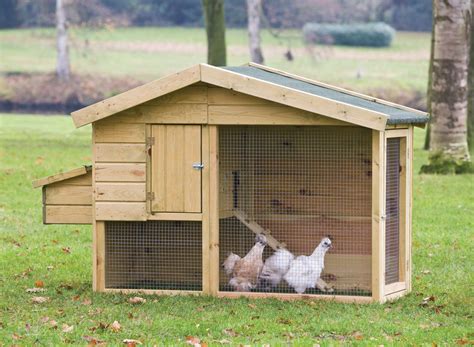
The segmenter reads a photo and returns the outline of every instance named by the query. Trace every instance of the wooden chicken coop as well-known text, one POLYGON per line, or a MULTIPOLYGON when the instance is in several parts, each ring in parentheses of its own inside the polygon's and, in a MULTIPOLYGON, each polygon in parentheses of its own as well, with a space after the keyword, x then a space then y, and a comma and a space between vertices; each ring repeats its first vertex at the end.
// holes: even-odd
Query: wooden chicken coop
POLYGON ((92 124, 93 161, 90 165, 35 181, 34 186, 43 188, 43 216, 45 224, 91 224, 93 228, 93 287, 95 291, 177 294, 205 294, 234 297, 238 296, 291 298, 312 297, 354 302, 383 302, 403 295, 411 290, 411 235, 413 127, 424 126, 428 119, 426 113, 255 64, 236 67, 217 67, 201 64, 149 83, 72 113, 74 124, 78 127, 92 124), (254 246, 256 233, 266 235, 267 244, 262 255, 264 261, 278 249, 286 249, 296 256, 311 254, 323 237, 330 235, 332 247, 325 256, 325 267, 316 287, 297 295, 284 281, 272 289, 256 287, 246 292, 237 292, 228 285, 229 279, 221 266, 230 252, 243 257, 254 246))

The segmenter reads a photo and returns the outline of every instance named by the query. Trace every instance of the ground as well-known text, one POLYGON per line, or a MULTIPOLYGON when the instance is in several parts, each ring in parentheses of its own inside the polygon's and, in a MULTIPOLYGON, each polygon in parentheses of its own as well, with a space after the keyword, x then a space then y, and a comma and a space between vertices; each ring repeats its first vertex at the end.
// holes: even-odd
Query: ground
MULTIPOLYGON (((283 39, 277 39, 264 30, 262 36, 262 46, 267 65, 311 78, 365 92, 375 92, 379 95, 399 99, 400 93, 425 93, 427 84, 430 38, 429 33, 418 33, 398 32, 391 47, 381 48, 331 46, 308 47, 304 45, 300 31, 289 31, 282 34, 283 39), (283 55, 290 46, 295 59, 290 62, 283 55), (287 36, 291 38, 288 44, 287 36)), ((145 82, 205 61, 206 57, 206 39, 204 30, 200 28, 109 28, 100 29, 80 28, 71 28, 69 32, 72 71, 83 75, 138 79, 145 82)), ((34 29, 0 30, 0 49, 2 56, 0 63, 0 74, 13 73, 49 73, 54 71, 56 62, 55 41, 55 31, 51 29, 34 29)), ((227 29, 228 65, 241 65, 249 61, 247 32, 243 29, 227 29)), ((0 95, 8 92, 5 80, 0 95)), ((0 75, 0 87, 3 82, 0 75)))
MULTIPOLYGON (((75 129, 69 117, 55 116, 0 115, 0 269, 0 345, 47 345, 86 344, 94 339, 104 341, 109 345, 122 345, 123 339, 136 339, 147 345, 184 345, 187 337, 194 337, 209 345, 226 344, 262 344, 329 345, 345 344, 364 345, 449 345, 474 343, 473 316, 474 221, 473 176, 429 176, 414 174, 413 247, 413 293, 393 303, 363 305, 308 301, 284 302, 273 299, 250 300, 246 299, 219 299, 208 297, 170 297, 146 296, 146 303, 132 304, 128 302, 130 296, 92 293, 91 288, 91 226, 42 225, 41 206, 41 189, 32 189, 31 180, 90 162, 90 127, 75 129), (44 286, 44 293, 27 293, 35 284, 44 286), (34 304, 31 300, 38 296, 50 298, 47 302, 34 304)), ((416 129, 415 172, 427 159, 427 153, 421 150, 424 130, 416 129)))

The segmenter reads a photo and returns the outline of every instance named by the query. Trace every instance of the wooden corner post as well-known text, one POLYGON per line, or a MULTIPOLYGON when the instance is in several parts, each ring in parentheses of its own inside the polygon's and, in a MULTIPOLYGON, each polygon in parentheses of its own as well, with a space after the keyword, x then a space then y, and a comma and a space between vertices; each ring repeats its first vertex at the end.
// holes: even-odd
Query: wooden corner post
POLYGON ((383 292, 385 280, 385 215, 385 132, 374 130, 372 132, 372 298, 374 302, 383 302, 384 296, 383 292))
POLYGON ((210 293, 213 295, 217 295, 219 288, 219 271, 220 267, 219 260, 219 180, 218 135, 218 126, 209 126, 210 152, 210 184, 209 188, 210 194, 210 212, 209 235, 209 261, 210 283, 210 293))

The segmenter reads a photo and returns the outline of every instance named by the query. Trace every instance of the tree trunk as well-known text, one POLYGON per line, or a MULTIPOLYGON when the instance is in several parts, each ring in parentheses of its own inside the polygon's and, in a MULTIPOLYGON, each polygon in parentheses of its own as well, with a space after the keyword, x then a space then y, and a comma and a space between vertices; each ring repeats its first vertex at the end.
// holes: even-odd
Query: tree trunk
POLYGON ((469 160, 467 141, 468 73, 468 20, 470 9, 470 0, 458 0, 454 1, 436 0, 434 10, 435 41, 434 45, 433 68, 431 98, 431 108, 432 112, 430 141, 431 151, 440 152, 456 160, 469 160))
POLYGON ((248 25, 249 47, 250 51, 251 61, 260 64, 264 64, 264 59, 261 48, 260 29, 260 24, 262 0, 247 0, 248 25))
POLYGON ((56 0, 56 17, 57 39, 57 75, 60 80, 68 80, 70 76, 70 67, 68 49, 68 43, 67 30, 66 17, 64 7, 63 0, 56 0))
MULTIPOLYGON (((435 31, 434 24, 435 22, 433 18, 432 24, 431 39, 430 54, 430 58, 428 75, 427 98, 427 110, 430 115, 432 111, 431 108, 431 91, 432 81, 433 67, 434 53, 435 31)), ((424 150, 430 150, 430 136, 431 132, 430 121, 427 126, 424 145, 424 150)), ((433 16, 434 19, 435 0, 432 0, 433 16)))
POLYGON ((468 143, 471 156, 474 156, 474 0, 471 0, 470 40, 469 66, 469 100, 468 111, 468 143))
POLYGON ((216 66, 226 66, 226 53, 225 30, 224 4, 224 0, 202 0, 203 10, 206 28, 208 48, 208 53, 207 58, 208 64, 216 66))

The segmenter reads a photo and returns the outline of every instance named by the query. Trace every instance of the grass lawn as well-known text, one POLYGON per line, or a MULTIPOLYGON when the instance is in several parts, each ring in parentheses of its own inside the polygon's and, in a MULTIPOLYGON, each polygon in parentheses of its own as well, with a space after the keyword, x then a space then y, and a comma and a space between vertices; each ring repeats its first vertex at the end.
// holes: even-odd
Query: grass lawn
MULTIPOLYGON (((381 90, 425 92, 427 83, 430 37, 429 33, 416 33, 398 32, 392 46, 388 48, 363 48, 359 47, 323 46, 310 49, 304 46, 300 31, 290 31, 283 35, 292 37, 291 46, 295 61, 289 62, 284 57, 287 47, 287 40, 279 40, 272 36, 266 30, 262 32, 262 48, 268 65, 311 78, 361 91, 381 90)), ((154 79, 206 60, 206 41, 204 29, 200 28, 151 28, 90 29, 86 28, 70 28, 72 69, 76 72, 109 76, 124 77, 128 76, 145 81, 154 79)), ((55 43, 55 31, 51 29, 22 29, 18 30, 0 30, 0 73, 23 72, 54 72, 56 58, 55 43)), ((227 29, 228 65, 239 65, 249 61, 247 42, 247 32, 243 29, 227 29)))
MULTIPOLYGON (((209 297, 169 297, 149 296, 146 303, 139 305, 128 304, 128 296, 91 293, 91 226, 41 225, 41 190, 31 188, 31 180, 90 162, 90 127, 75 130, 69 117, 0 115, 0 250, 0 345, 43 345, 86 344, 87 336, 106 341, 108 345, 121 345, 124 339, 138 339, 145 345, 171 345, 184 344, 187 336, 195 336, 210 345, 225 344, 280 345, 288 343, 298 345, 334 345, 341 344, 368 345, 451 345, 474 342, 473 318, 474 218, 474 176, 415 176, 413 227, 414 280, 413 293, 395 303, 362 305, 311 301, 281 302, 277 300, 217 299, 209 297), (36 281, 43 281, 45 293, 27 293, 26 289, 34 287, 36 281), (33 305, 32 296, 49 296, 50 302, 33 305), (115 332, 109 325, 118 320, 122 328, 115 332), (423 298, 431 296, 433 300, 422 306, 423 298)), ((424 132, 416 129, 415 171, 419 169, 428 156, 421 149, 424 132)))

